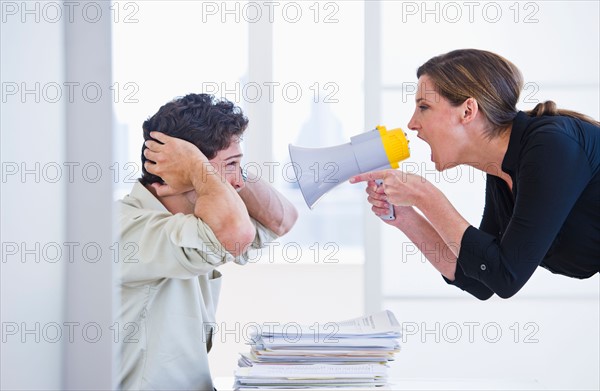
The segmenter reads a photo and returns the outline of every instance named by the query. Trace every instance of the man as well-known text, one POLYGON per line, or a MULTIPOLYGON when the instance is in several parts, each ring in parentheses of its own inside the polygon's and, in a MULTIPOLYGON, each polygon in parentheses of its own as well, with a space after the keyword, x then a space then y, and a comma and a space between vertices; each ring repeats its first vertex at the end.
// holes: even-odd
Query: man
POLYGON ((218 100, 207 94, 191 94, 168 103, 143 124, 145 143, 142 149, 143 177, 120 203, 120 238, 122 250, 120 292, 121 296, 120 327, 126 334, 123 340, 119 381, 121 389, 160 389, 213 390, 207 355, 210 347, 221 276, 216 267, 230 261, 244 265, 249 248, 258 248, 289 231, 297 219, 297 212, 290 202, 260 178, 246 179, 242 172, 240 140, 249 122, 239 108, 225 100, 218 100))

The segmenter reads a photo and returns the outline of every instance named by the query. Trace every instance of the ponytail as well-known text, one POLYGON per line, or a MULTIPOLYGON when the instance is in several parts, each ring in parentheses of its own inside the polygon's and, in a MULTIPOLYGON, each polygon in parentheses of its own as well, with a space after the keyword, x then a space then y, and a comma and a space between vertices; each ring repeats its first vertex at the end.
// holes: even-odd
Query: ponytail
POLYGON ((529 116, 533 117, 550 116, 565 116, 578 119, 592 124, 596 126, 600 127, 600 122, 595 120, 589 116, 570 110, 558 109, 556 103, 550 100, 542 103, 538 103, 532 110, 526 112, 529 116))

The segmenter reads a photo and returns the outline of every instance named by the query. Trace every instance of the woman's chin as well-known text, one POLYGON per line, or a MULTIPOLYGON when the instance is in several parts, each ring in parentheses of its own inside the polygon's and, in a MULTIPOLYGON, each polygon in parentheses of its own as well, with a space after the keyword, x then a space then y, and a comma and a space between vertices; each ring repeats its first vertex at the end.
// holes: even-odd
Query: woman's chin
POLYGON ((442 165, 434 158, 433 154, 431 154, 431 161, 434 163, 436 171, 441 171, 442 169, 441 170, 442 165))
POLYGON ((453 168, 457 166, 457 164, 452 162, 438 161, 432 154, 431 159, 435 166, 436 171, 440 172, 453 168))

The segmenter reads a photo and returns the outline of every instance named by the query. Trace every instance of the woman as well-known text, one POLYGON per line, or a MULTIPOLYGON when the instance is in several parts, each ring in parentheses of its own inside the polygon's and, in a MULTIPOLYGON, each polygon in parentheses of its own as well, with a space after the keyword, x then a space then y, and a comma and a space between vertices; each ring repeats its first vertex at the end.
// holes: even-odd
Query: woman
POLYGON ((479 229, 474 228, 456 211, 445 196, 432 184, 421 177, 396 170, 387 170, 358 175, 350 179, 352 183, 367 181, 368 200, 375 215, 387 214, 388 203, 395 205, 396 220, 387 222, 402 231, 420 249, 427 248, 426 257, 448 282, 483 300, 495 294, 503 298, 509 298, 522 288, 539 265, 557 274, 578 278, 589 278, 600 271, 600 123, 579 113, 558 109, 552 101, 539 104, 530 112, 518 111, 516 107, 523 84, 521 73, 512 63, 494 53, 471 49, 454 51, 431 59, 417 70, 418 86, 415 112, 407 126, 431 146, 431 158, 439 172, 465 163, 487 173, 485 208, 479 229), (382 179, 384 185, 377 187, 375 179, 382 179), (431 248, 440 249, 436 255, 429 252, 431 248))

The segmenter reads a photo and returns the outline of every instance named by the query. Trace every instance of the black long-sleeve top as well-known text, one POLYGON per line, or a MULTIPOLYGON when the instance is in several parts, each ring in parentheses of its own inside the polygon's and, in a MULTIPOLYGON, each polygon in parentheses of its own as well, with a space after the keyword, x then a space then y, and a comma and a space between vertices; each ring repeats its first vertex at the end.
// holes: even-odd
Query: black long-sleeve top
POLYGON ((494 175, 487 175, 485 208, 479 230, 469 225, 463 236, 454 281, 445 280, 484 301, 495 293, 502 298, 510 297, 520 290, 539 265, 557 274, 583 279, 600 272, 600 128, 584 121, 564 116, 546 116, 533 118, 520 111, 513 122, 508 148, 502 163, 502 170, 510 175, 513 183, 512 192, 505 181, 494 175))

